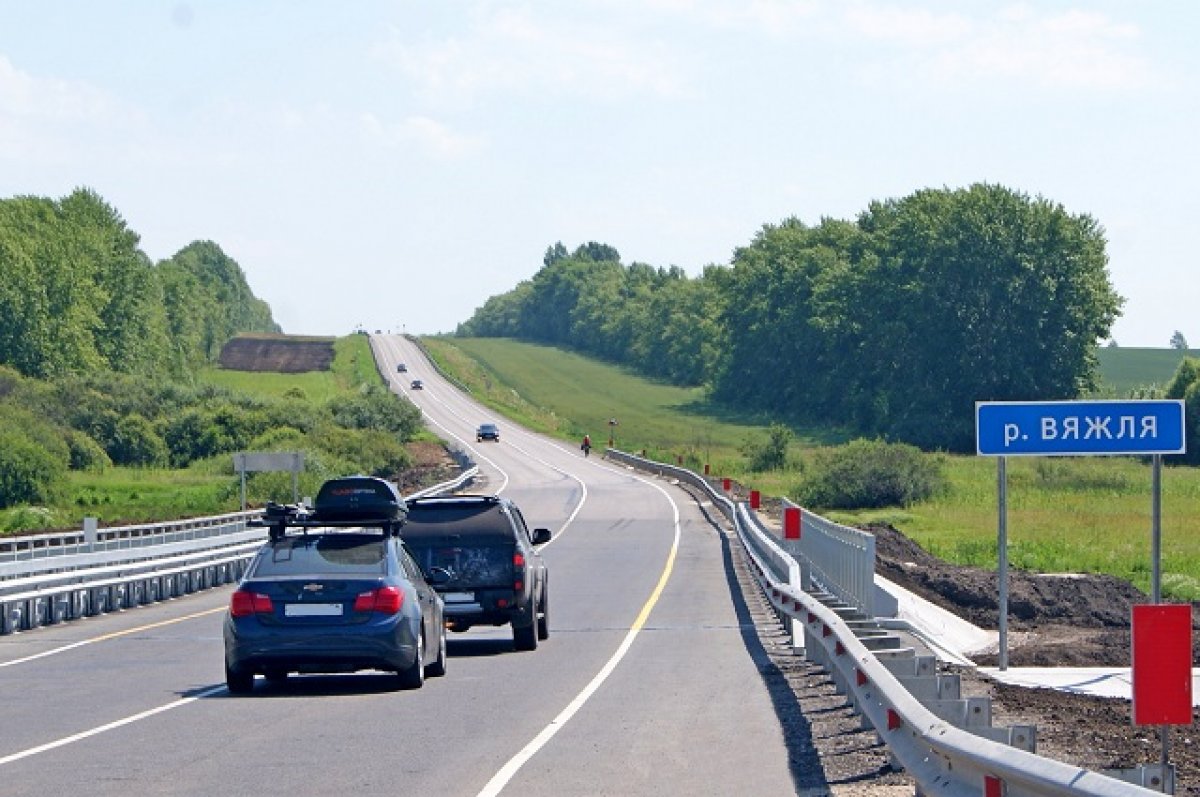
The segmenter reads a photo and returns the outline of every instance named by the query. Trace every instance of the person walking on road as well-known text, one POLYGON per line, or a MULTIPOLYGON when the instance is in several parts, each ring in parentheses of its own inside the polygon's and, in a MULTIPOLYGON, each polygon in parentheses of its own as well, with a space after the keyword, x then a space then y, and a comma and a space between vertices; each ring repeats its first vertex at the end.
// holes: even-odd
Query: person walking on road
POLYGON ((581 445, 581 449, 586 457, 590 454, 591 444, 590 435, 585 434, 581 445))

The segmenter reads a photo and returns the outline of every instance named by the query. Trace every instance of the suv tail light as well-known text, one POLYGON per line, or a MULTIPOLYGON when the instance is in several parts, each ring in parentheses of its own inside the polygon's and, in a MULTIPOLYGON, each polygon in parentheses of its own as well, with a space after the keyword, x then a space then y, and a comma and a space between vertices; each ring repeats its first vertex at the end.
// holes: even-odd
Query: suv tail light
POLYGON ((403 604, 404 592, 393 586, 385 586, 366 592, 361 593, 356 597, 353 608, 354 612, 368 612, 375 611, 386 614, 395 614, 399 612, 403 604))
POLYGON ((523 591, 524 587, 525 563, 525 559, 522 553, 518 552, 514 552, 513 559, 513 575, 514 583, 513 587, 514 591, 519 593, 523 591))
POLYGON ((235 618, 249 616, 253 614, 270 614, 274 612, 273 604, 269 596, 259 593, 239 589, 232 593, 230 607, 231 616, 235 618))

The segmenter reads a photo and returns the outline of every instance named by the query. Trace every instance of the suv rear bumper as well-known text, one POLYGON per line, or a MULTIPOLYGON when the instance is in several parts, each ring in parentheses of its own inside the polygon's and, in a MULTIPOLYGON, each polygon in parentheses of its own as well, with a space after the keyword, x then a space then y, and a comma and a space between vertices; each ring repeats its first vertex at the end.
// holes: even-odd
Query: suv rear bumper
POLYGON ((444 614, 446 626, 452 631, 465 631, 474 626, 492 625, 499 626, 511 624, 517 627, 525 627, 535 622, 532 613, 526 608, 517 607, 495 608, 488 608, 477 602, 470 603, 445 603, 444 614))

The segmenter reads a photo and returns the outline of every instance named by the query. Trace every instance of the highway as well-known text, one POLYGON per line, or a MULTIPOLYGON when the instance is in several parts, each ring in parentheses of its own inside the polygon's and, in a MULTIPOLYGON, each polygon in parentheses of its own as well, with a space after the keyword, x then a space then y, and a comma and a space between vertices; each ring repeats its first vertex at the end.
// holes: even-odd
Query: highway
POLYGON ((448 673, 417 691, 395 691, 381 674, 294 677, 281 686, 258 681, 253 696, 231 698, 223 684, 221 622, 230 586, 133 610, 1 637, 0 795, 215 794, 298 795, 386 791, 393 794, 496 795, 788 794, 797 792, 780 724, 749 648, 753 635, 726 564, 722 534, 687 493, 524 430, 498 419, 440 378, 412 343, 397 335, 371 341, 394 387, 419 405, 434 432, 471 451, 483 477, 478 491, 499 492, 517 501, 531 526, 548 526, 555 536, 542 550, 550 569, 550 636, 536 651, 516 653, 509 628, 477 629, 450 637, 448 673), (483 421, 499 421, 503 442, 476 444, 473 430, 483 421), (409 391, 411 379, 422 379, 425 390, 409 391), (396 374, 396 362, 408 364, 408 374, 396 374))

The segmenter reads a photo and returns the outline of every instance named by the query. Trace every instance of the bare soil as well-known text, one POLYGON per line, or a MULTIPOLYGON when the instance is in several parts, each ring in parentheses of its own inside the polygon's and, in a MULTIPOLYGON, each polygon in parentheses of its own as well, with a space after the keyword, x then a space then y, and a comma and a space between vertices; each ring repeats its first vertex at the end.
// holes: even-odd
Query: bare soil
POLYGON ((334 358, 334 338, 313 338, 279 335, 249 335, 233 338, 225 344, 219 357, 219 363, 224 369, 244 371, 292 373, 328 370, 334 358))
MULTIPOLYGON (((1087 574, 1047 575, 1009 569, 1009 666, 1130 666, 1130 625, 1133 604, 1149 602, 1149 597, 1125 581, 1106 575, 1087 574)), ((962 668, 964 693, 992 697, 994 725, 1035 724, 1040 755, 1094 770, 1127 768, 1160 761, 1161 737, 1159 726, 1133 726, 1131 701, 1119 698, 1102 698, 1047 689, 1031 689, 1005 685, 979 675, 973 668, 962 668)), ((997 572, 949 564, 925 552, 903 533, 889 526, 874 526, 867 529, 876 535, 877 573, 983 628, 998 628, 998 579, 997 572)), ((1176 766, 1176 795, 1200 795, 1200 737, 1195 730, 1200 713, 1193 711, 1193 724, 1169 729, 1169 761, 1176 766)), ((996 653, 972 657, 980 665, 997 665, 996 653)), ((1194 652, 1200 636, 1193 631, 1194 652)))
POLYGON ((414 441, 405 445, 412 458, 412 463, 409 467, 394 477, 400 491, 404 495, 451 480, 461 473, 461 468, 441 443, 426 441, 414 441))

